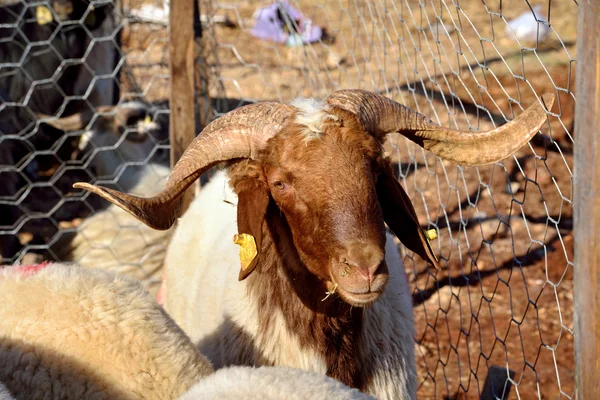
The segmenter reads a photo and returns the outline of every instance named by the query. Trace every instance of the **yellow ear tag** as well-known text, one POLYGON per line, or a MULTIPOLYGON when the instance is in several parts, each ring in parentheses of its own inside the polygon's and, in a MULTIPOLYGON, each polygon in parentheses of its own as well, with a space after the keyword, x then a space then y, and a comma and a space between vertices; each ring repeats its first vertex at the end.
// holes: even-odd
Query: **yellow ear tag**
POLYGON ((36 20, 39 25, 44 25, 48 23, 52 22, 53 18, 51 11, 45 6, 41 5, 36 7, 36 20))
POLYGON ((437 238, 437 233, 436 229, 431 229, 426 231, 425 232, 425 236, 426 236, 428 240, 433 240, 437 238))
POLYGON ((245 270, 249 267, 252 262, 257 255, 258 254, 255 239, 252 235, 243 233, 241 234, 235 234, 233 240, 234 243, 240 245, 240 258, 242 269, 245 270))
POLYGON ((144 123, 146 124, 150 124, 152 121, 150 116, 149 115, 145 117, 144 123))

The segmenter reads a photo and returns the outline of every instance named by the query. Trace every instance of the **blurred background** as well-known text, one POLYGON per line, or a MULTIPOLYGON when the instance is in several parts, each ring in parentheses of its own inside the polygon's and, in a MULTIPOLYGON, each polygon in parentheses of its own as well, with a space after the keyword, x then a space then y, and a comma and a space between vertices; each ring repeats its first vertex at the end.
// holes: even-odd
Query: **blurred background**
MULTIPOLYGON (((322 0, 284 1, 200 0, 188 11, 194 14, 194 63, 189 75, 194 77, 194 115, 189 116, 198 134, 208 122, 237 107, 259 101, 290 101, 299 96, 323 99, 335 89, 360 88, 380 93, 422 113, 439 125, 476 131, 506 124, 549 91, 557 96, 548 121, 534 140, 510 158, 487 167, 465 167, 443 161, 397 135, 386 145, 399 179, 413 201, 423 229, 435 229, 438 237, 432 243, 444 269, 434 272, 419 258, 402 248, 413 294, 420 398, 445 399, 572 398, 574 393, 573 314, 573 168, 576 38, 578 3, 573 0, 460 1, 456 0, 322 0)), ((170 170, 169 105, 171 82, 169 48, 178 42, 177 34, 169 35, 170 2, 155 0, 0 0, 0 252, 2 264, 62 260, 115 270, 140 279, 153 294, 158 288, 162 262, 171 231, 154 231, 98 197, 72 188, 74 181, 90 182, 145 196, 158 192, 170 170)))

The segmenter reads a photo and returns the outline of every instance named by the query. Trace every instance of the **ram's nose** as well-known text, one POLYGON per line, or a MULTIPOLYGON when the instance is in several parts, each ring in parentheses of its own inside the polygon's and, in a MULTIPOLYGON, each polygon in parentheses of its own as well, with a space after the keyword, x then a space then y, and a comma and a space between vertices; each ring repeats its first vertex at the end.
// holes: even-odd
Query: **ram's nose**
POLYGON ((370 283, 383 262, 384 258, 384 252, 380 245, 368 243, 357 242, 346 245, 346 250, 340 259, 341 263, 346 265, 356 272, 363 279, 370 283))

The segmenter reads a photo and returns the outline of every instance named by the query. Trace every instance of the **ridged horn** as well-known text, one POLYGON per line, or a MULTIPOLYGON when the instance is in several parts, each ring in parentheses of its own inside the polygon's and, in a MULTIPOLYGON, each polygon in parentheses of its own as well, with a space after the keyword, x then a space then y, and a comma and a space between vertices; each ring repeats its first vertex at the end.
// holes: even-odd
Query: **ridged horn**
POLYGON ((255 158, 268 140, 278 132, 290 115, 295 112, 296 107, 272 102, 267 102, 244 106, 232 111, 208 124, 201 134, 197 136, 184 152, 181 158, 174 167, 163 190, 154 197, 144 198, 123 193, 115 190, 83 183, 75 183, 73 187, 91 191, 123 209, 150 227, 160 230, 165 230, 171 227, 179 214, 182 200, 181 196, 189 186, 211 167, 223 161, 240 158, 255 158))
MULTIPOLYGON (((461 131, 445 128, 435 124, 419 113, 386 97, 362 90, 340 90, 327 97, 326 104, 344 109, 355 114, 370 133, 382 141, 388 133, 397 132, 405 136, 425 149, 443 158, 460 164, 476 166, 490 164, 509 157, 531 140, 547 119, 546 109, 537 101, 513 120, 493 130, 478 132, 461 131)), ((551 109, 555 99, 554 93, 543 94, 541 100, 547 110, 551 109)))

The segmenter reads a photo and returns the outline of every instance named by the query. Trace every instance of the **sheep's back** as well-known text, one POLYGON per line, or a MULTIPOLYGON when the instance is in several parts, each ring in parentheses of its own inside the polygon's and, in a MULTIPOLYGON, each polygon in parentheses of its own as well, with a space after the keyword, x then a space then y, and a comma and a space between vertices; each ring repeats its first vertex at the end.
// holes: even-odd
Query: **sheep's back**
POLYGON ((351 389, 335 379, 323 375, 286 367, 232 367, 219 370, 210 376, 203 378, 178 400, 193 400, 208 399, 231 400, 243 399, 248 400, 277 400, 281 399, 294 400, 373 400, 373 398, 355 389, 351 389))
POLYGON ((0 381, 19 398, 41 399, 52 393, 54 398, 77 399, 129 398, 136 397, 151 399, 175 398, 189 388, 197 379, 212 372, 212 367, 206 358, 200 354, 185 335, 154 300, 137 282, 108 272, 62 264, 51 264, 44 268, 30 268, 24 272, 17 267, 0 267, 0 292, 3 296, 0 311, 0 381))

